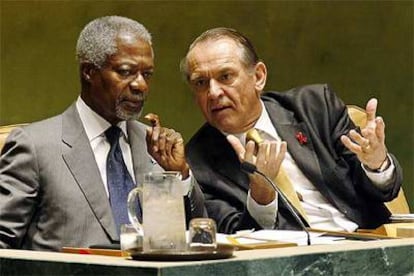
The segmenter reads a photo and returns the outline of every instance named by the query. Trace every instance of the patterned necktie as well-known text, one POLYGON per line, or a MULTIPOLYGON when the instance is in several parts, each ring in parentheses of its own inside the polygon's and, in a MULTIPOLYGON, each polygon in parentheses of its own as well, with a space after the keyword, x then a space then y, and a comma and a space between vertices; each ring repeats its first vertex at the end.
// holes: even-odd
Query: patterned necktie
MULTIPOLYGON (((286 172, 282 166, 280 166, 278 174, 275 180, 276 184, 289 201, 304 219, 308 223, 308 219, 304 209, 303 208, 297 193, 296 192, 290 179, 286 172)), ((257 129, 250 129, 246 134, 246 141, 253 140, 257 145, 263 142, 263 139, 259 133, 257 129)))
MULTIPOLYGON (((121 224, 125 224, 130 223, 128 216, 127 205, 127 200, 129 192, 136 187, 128 171, 123 158, 119 142, 121 130, 118 126, 112 126, 104 132, 110 145, 110 150, 107 156, 107 162, 106 166, 107 172, 107 181, 110 203, 118 233, 119 234, 121 224)), ((137 208, 137 216, 140 221, 142 221, 142 214, 139 202, 137 208)))

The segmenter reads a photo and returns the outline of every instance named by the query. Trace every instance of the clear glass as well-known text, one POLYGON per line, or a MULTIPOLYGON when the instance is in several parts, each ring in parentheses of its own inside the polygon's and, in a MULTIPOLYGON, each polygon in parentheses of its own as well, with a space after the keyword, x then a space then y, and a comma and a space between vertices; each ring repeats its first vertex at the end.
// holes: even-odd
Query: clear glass
POLYGON ((139 234, 136 229, 132 224, 123 224, 121 225, 120 234, 120 246, 123 253, 126 253, 130 251, 142 251, 142 247, 143 239, 142 235, 139 234))
POLYGON ((130 220, 139 232, 143 231, 143 251, 161 250, 174 251, 182 251, 186 250, 185 228, 185 215, 183 193, 183 186, 181 182, 181 174, 178 172, 170 172, 153 172, 145 174, 142 186, 136 188, 131 191, 128 200, 130 220), (140 194, 143 214, 143 223, 139 224, 134 211, 137 195, 140 194))
POLYGON ((191 250, 204 250, 213 249, 217 247, 216 236, 217 229, 215 221, 209 218, 195 218, 190 221, 189 230, 189 245, 191 250))

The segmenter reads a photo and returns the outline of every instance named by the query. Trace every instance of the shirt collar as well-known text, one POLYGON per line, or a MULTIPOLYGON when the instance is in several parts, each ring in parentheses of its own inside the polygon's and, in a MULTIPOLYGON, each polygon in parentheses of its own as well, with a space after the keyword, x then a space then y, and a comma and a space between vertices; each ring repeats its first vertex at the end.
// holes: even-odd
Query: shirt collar
MULTIPOLYGON (((107 129, 112 125, 101 116, 91 109, 83 100, 79 95, 76 102, 76 107, 85 130, 87 136, 90 142, 98 137, 102 136, 107 129)), ((128 138, 126 127, 126 121, 122 121, 117 124, 118 127, 120 127, 125 137, 128 138)))
POLYGON ((267 111, 263 102, 262 100, 261 102, 262 108, 262 112, 259 118, 254 127, 255 128, 265 133, 275 139, 277 139, 277 134, 274 126, 273 125, 269 115, 267 111))

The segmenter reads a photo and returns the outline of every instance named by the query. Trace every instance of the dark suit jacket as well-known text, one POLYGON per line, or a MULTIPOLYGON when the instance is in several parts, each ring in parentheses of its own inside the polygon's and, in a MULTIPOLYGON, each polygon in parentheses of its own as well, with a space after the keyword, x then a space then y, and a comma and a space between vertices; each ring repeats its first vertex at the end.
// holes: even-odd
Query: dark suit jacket
MULTIPOLYGON (((355 127, 348 116, 346 106, 329 89, 327 85, 312 85, 293 89, 284 93, 272 92, 265 93, 261 96, 272 122, 281 138, 288 142, 288 150, 301 170, 329 202, 362 228, 374 228, 388 221, 389 212, 382 202, 392 199, 397 196, 402 180, 402 170, 396 159, 392 156, 396 169, 393 179, 393 185, 387 190, 383 191, 375 187, 367 177, 355 155, 344 147, 339 137, 355 127), (306 144, 300 144, 295 135, 300 131, 308 138, 306 144)), ((191 168, 205 195, 207 209, 209 216, 216 220, 220 232, 231 233, 241 229, 262 229, 250 215, 246 208, 246 203, 249 181, 247 175, 240 170, 240 163, 234 151, 223 134, 209 124, 205 124, 192 138, 186 146, 186 154, 191 168)), ((279 208, 276 227, 280 229, 294 229, 299 227, 279 199, 279 208)))
MULTIPOLYGON (((15 130, 9 135, 0 157, 0 248, 17 248, 43 250, 60 250, 62 246, 87 247, 94 244, 107 244, 119 240, 108 199, 93 153, 74 103, 61 115, 15 130)), ((135 177, 140 180, 139 175, 145 172, 163 170, 160 166, 151 160, 146 148, 145 137, 145 125, 135 121, 128 121, 127 126, 130 142, 135 177)), ((205 211, 201 190, 195 185, 190 198, 186 198, 187 218, 203 216, 205 211)))

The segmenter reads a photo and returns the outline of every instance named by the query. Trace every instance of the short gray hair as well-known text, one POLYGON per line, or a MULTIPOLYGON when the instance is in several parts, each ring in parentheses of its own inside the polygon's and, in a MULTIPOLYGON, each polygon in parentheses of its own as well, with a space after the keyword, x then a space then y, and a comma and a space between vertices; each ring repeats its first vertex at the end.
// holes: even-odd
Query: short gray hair
POLYGON ((76 56, 79 63, 91 63, 100 68, 103 66, 107 58, 117 52, 117 38, 120 33, 124 33, 133 34, 138 39, 145 41, 151 45, 152 41, 151 35, 143 25, 134 20, 125 17, 117 16, 105 16, 94 20, 87 24, 81 32, 78 39, 76 49, 76 56))

